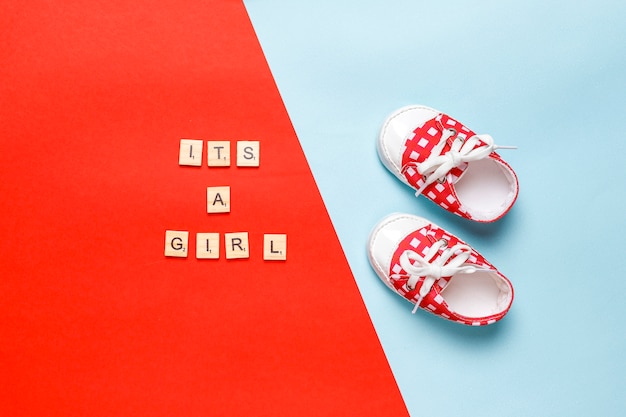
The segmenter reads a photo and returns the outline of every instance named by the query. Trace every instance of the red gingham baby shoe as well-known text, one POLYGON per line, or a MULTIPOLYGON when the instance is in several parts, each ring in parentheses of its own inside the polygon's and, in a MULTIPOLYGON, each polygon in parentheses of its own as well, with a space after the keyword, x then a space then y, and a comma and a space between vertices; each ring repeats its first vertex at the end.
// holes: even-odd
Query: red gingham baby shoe
POLYGON ((482 256, 463 241, 423 218, 412 215, 397 213, 384 218, 374 229, 369 237, 368 252, 370 262, 380 279, 391 289, 415 305, 413 312, 420 308, 446 319, 467 325, 478 326, 491 324, 503 318, 510 308, 513 300, 514 292, 511 282, 482 256))
POLYGON ((384 123, 379 136, 377 149, 382 162, 392 173, 405 183, 416 189, 416 196, 422 194, 448 211, 468 219, 481 222, 490 222, 499 219, 509 211, 518 196, 518 181, 515 172, 494 150, 505 147, 495 145, 492 137, 488 135, 477 135, 467 127, 447 115, 428 107, 415 105, 401 108, 390 115, 384 123))

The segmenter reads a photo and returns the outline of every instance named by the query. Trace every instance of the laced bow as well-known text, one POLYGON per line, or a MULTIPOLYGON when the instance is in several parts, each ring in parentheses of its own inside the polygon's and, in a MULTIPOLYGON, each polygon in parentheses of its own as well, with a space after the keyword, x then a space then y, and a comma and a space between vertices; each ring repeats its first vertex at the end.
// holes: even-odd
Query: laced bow
POLYGON ((469 274, 479 271, 491 271, 491 269, 478 267, 470 264, 466 264, 471 254, 471 248, 463 244, 456 244, 450 248, 446 248, 438 258, 433 260, 435 256, 441 248, 447 245, 446 240, 439 240, 430 247, 424 257, 411 250, 404 251, 400 257, 400 265, 407 274, 392 274, 391 278, 396 279, 409 276, 406 285, 409 290, 414 290, 420 278, 424 278, 415 306, 412 312, 415 313, 419 307, 424 297, 429 293, 436 282, 443 277, 450 277, 460 273, 465 273, 469 274))
POLYGON ((425 188, 436 181, 441 181, 453 168, 461 166, 462 164, 480 160, 486 158, 497 149, 516 149, 516 146, 499 146, 494 144, 494 139, 489 135, 474 135, 465 140, 457 136, 448 151, 442 154, 444 148, 448 140, 457 135, 457 130, 450 128, 445 130, 442 126, 442 137, 426 159, 421 162, 409 162, 402 167, 403 174, 410 167, 414 167, 423 178, 423 183, 415 193, 418 197, 425 188), (480 140, 485 144, 477 147, 476 147, 480 140))

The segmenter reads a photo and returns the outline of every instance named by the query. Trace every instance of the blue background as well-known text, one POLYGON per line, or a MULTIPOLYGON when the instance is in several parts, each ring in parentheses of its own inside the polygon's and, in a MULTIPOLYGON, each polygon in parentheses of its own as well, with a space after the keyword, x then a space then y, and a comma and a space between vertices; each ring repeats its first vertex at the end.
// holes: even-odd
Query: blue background
POLYGON ((626 5, 623 1, 554 2, 453 1, 251 0, 244 1, 372 320, 411 415, 438 416, 622 415, 626 410, 626 339, 625 335, 626 291, 624 192, 626 188, 626 135, 623 128, 626 117, 626 5), (513 210, 500 222, 478 225, 447 213, 399 182, 379 163, 374 144, 382 122, 391 111, 408 104, 424 104, 446 112, 479 133, 490 133, 499 145, 517 145, 519 150, 500 152, 520 176, 520 196, 513 210), (501 323, 483 328, 464 327, 422 312, 411 316, 411 305, 384 287, 368 264, 365 246, 370 229, 384 216, 395 211, 420 214, 467 241, 511 279, 517 293, 511 312, 501 323))

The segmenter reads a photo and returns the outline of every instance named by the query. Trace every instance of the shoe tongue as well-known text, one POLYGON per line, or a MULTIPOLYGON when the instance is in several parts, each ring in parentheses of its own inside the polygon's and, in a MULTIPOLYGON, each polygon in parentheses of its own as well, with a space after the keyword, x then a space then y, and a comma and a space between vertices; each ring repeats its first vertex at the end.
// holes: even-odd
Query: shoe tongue
MULTIPOLYGON (((426 160, 431 154, 433 150, 442 137, 444 129, 454 129, 457 131, 455 138, 467 139, 475 135, 475 133, 457 121, 442 113, 441 115, 425 122, 425 123, 415 129, 408 136, 405 142, 405 148, 402 157, 402 166, 413 163, 420 163, 426 160)), ((450 179, 452 184, 456 183, 467 167, 466 162, 451 171, 452 176, 450 179)), ((443 154, 450 150, 451 146, 451 140, 449 139, 443 150, 443 154)))

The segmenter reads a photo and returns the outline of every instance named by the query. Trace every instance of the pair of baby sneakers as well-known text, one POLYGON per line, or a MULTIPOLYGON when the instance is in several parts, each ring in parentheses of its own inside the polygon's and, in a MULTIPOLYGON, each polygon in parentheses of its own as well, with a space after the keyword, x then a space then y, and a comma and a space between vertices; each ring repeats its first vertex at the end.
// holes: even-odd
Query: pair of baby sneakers
MULTIPOLYGON (((416 196, 423 195, 444 209, 469 220, 480 222, 493 222, 505 215, 513 205, 518 195, 518 181, 515 172, 495 151, 499 148, 490 135, 478 135, 458 121, 443 113, 425 106, 407 106, 392 113, 383 124, 378 141, 378 153, 383 164, 399 179, 416 190, 416 196)), ((423 218, 408 214, 395 213, 381 220, 370 234, 368 252, 370 262, 379 277, 389 288, 415 305, 413 312, 421 308, 446 319, 473 326, 489 325, 503 318, 510 308, 513 300, 513 288, 511 282, 474 249, 459 238, 423 218)))

